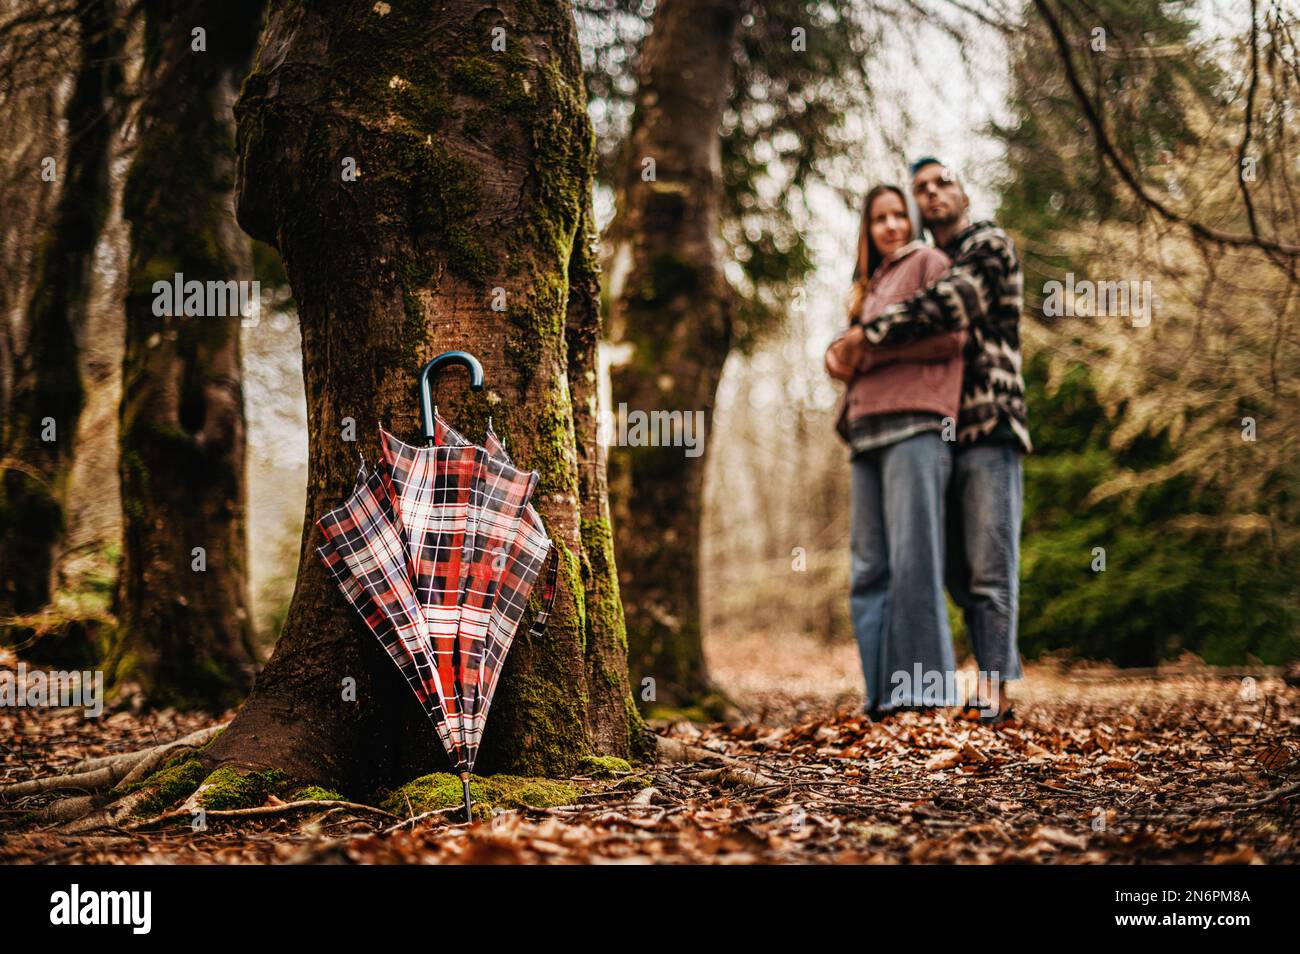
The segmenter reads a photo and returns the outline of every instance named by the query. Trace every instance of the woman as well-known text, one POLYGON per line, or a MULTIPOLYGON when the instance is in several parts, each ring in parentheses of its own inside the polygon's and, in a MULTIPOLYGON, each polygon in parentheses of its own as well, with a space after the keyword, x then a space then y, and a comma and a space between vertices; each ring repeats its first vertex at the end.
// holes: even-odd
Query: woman
POLYGON ((826 365, 829 374, 848 383, 837 427, 851 446, 851 613, 866 681, 866 712, 875 720, 892 711, 958 704, 953 689, 954 658, 943 590, 944 546, 944 498, 951 467, 951 443, 960 400, 964 331, 934 336, 901 346, 871 347, 863 339, 861 324, 934 282, 950 265, 945 254, 917 240, 903 192, 890 184, 872 188, 864 201, 849 314, 850 326, 827 348, 826 365))

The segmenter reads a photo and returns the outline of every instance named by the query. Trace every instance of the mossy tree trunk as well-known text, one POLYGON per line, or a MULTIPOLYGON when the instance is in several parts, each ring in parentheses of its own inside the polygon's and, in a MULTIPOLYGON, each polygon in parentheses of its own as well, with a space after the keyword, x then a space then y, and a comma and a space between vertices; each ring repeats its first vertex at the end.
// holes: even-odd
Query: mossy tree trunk
MULTIPOLYGON (((73 89, 64 111, 69 147, 61 168, 56 166, 61 189, 52 224, 37 248, 32 296, 25 317, 26 336, 16 355, 0 467, 0 615, 35 612, 50 601, 57 552, 65 525, 65 489, 73 458, 77 426, 86 399, 79 363, 94 272, 94 251, 110 211, 110 146, 117 130, 115 105, 122 79, 123 38, 111 3, 76 3, 79 57, 73 89)), ((40 179, 41 168, 30 168, 28 189, 55 188, 40 179)))
POLYGON ((414 378, 423 361, 446 349, 467 349, 483 361, 487 387, 472 395, 456 373, 437 383, 439 409, 473 438, 481 438, 489 414, 517 463, 541 472, 535 502, 561 557, 560 589, 545 637, 533 644, 521 635, 510 651, 489 717, 477 770, 566 775, 588 754, 633 755, 644 737, 627 689, 626 656, 596 430, 594 350, 600 328, 589 194, 593 155, 572 12, 566 2, 398 1, 274 4, 253 72, 239 102, 239 220, 253 236, 278 246, 300 313, 309 427, 308 508, 295 594, 276 650, 232 725, 203 756, 208 768, 280 769, 299 782, 331 785, 357 797, 447 765, 435 734, 395 666, 329 577, 313 549, 321 542, 313 520, 348 496, 362 455, 374 460, 379 425, 411 440, 418 430, 414 378))
POLYGON ((719 135, 731 77, 739 14, 738 6, 726 0, 661 0, 643 51, 636 110, 623 162, 618 215, 607 231, 611 311, 609 339, 622 353, 610 370, 614 407, 625 404, 628 412, 680 411, 684 416, 704 412, 704 453, 690 457, 681 446, 619 446, 609 452, 618 569, 627 621, 630 669, 639 700, 672 707, 719 704, 706 669, 701 639, 700 552, 704 473, 716 389, 732 342, 732 301, 719 252, 722 181, 719 135), (642 681, 653 678, 653 700, 647 698, 642 681))
POLYGON ((245 427, 240 362, 240 315, 204 296, 201 315, 157 314, 155 282, 233 282, 251 282, 251 243, 234 221, 234 98, 253 51, 261 18, 261 0, 219 4, 202 0, 148 0, 144 3, 145 45, 137 139, 123 199, 131 237, 120 431, 120 468, 124 542, 118 594, 119 632, 114 675, 141 683, 153 703, 221 709, 239 702, 251 688, 254 670, 252 630, 246 590, 245 489, 245 427))

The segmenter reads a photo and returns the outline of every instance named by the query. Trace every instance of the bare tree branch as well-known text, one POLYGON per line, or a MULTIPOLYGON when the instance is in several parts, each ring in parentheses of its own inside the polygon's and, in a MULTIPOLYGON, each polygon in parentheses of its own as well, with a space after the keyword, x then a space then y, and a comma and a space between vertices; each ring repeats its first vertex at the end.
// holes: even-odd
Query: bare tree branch
POLYGON ((1166 220, 1181 224, 1198 238, 1224 245, 1255 247, 1295 257, 1300 255, 1300 245, 1282 242, 1252 234, 1244 234, 1222 230, 1185 216, 1174 210, 1148 191, 1117 150, 1096 105, 1083 86, 1066 36, 1059 20, 1046 0, 1032 0, 1047 25, 1061 58, 1067 81, 1092 130, 1099 149, 1134 195, 1146 206, 1166 220))

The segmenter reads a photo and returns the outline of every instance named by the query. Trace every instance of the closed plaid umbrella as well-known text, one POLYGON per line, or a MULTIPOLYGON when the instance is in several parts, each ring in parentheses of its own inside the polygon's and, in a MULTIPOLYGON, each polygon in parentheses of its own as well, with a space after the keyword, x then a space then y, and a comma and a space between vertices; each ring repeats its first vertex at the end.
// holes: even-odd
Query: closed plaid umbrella
MULTIPOLYGON (((513 539, 506 542, 480 535, 483 547, 490 547, 493 560, 500 563, 502 570, 489 613, 483 651, 473 672, 475 678, 465 691, 467 738, 470 764, 474 761, 481 738, 486 715, 505 656, 521 623, 527 601, 550 555, 549 567, 542 592, 542 606, 529 631, 530 640, 542 636, 555 594, 558 562, 539 515, 531 504, 524 505, 513 539)), ((434 411, 433 438, 435 446, 466 447, 470 442, 434 411)), ((491 459, 513 469, 512 461, 489 421, 484 448, 491 459)))
MULTIPOLYGON (((363 469, 348 501, 317 520, 326 542, 317 550, 347 599, 353 604, 402 672, 427 713, 463 783, 468 820, 470 816, 469 780, 500 669, 552 544, 529 501, 539 479, 536 472, 516 469, 494 433, 486 446, 474 445, 448 426, 430 405, 428 377, 444 364, 463 364, 471 371, 471 388, 482 388, 482 369, 476 359, 463 352, 449 352, 428 363, 419 376, 423 431, 429 446, 411 446, 381 428, 379 462, 371 474, 363 469)), ((531 634, 540 637, 554 599, 556 568, 554 557, 531 634)))

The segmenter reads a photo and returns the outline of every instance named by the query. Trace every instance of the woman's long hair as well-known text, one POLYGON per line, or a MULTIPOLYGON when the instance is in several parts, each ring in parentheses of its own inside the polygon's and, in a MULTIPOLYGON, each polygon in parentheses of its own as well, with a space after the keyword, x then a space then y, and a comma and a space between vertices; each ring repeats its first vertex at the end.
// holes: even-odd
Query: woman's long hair
POLYGON ((848 313, 850 320, 859 312, 867 293, 871 278, 885 257, 879 252, 870 236, 870 220, 871 208, 876 198, 887 192, 897 195, 913 220, 912 237, 917 235, 916 225, 907 196, 897 185, 883 183, 875 186, 868 191, 863 202, 857 246, 857 257, 853 274, 853 283, 849 299, 848 313))

